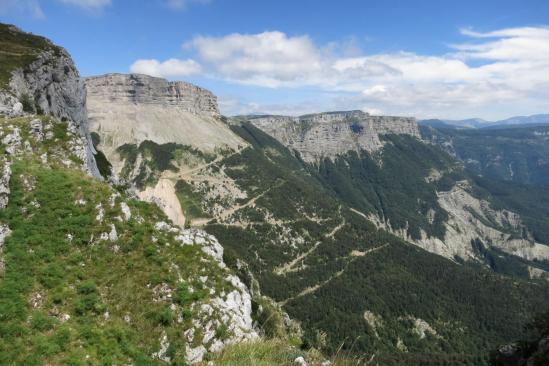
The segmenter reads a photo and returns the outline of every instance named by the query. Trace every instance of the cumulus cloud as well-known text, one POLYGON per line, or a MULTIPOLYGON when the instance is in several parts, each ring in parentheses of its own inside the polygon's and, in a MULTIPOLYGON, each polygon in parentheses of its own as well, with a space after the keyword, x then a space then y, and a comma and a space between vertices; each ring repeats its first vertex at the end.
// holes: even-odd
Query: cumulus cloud
POLYGON ((202 69, 200 65, 195 61, 191 59, 186 60, 170 59, 163 62, 153 59, 146 59, 142 60, 139 60, 133 63, 130 67, 130 71, 133 73, 139 73, 159 77, 184 77, 200 73, 202 69))
POLYGON ((44 18, 44 14, 38 1, 39 0, 0 0, 0 15, 16 14, 19 15, 30 16, 34 18, 44 18))
POLYGON ((185 48, 195 49, 202 60, 210 65, 219 76, 233 81, 263 86, 275 87, 285 85, 299 85, 305 83, 317 73, 321 67, 319 51, 307 36, 289 37, 281 32, 265 32, 260 34, 246 35, 235 33, 220 38, 199 36, 186 44, 185 48))
MULTIPOLYGON (((424 55, 411 52, 402 52, 363 54, 354 47, 351 53, 341 51, 346 47, 339 47, 333 43, 324 46, 315 44, 308 35, 291 36, 279 31, 271 31, 254 34, 235 33, 219 37, 198 36, 183 44, 184 50, 195 54, 195 59, 201 64, 203 74, 227 82, 271 88, 304 88, 317 90, 321 93, 336 93, 337 105, 382 110, 388 113, 397 113, 427 115, 450 115, 480 113, 487 117, 500 113, 513 113, 530 108, 533 113, 549 109, 549 27, 522 27, 501 29, 489 32, 479 32, 464 28, 460 33, 466 38, 463 43, 450 45, 446 54, 438 55, 424 55)), ((247 105, 254 111, 262 107, 251 103, 237 106, 240 111, 247 105)))
POLYGON ((106 7, 107 6, 111 5, 111 0, 57 0, 60 2, 64 4, 75 6, 82 8, 86 10, 97 11, 102 9, 106 7))

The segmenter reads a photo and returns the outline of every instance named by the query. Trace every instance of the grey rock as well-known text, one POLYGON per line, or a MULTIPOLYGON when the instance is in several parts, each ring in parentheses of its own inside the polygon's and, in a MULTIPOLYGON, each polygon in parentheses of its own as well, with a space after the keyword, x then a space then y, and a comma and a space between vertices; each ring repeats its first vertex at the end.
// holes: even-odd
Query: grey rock
POLYGON ((84 141, 85 151, 85 165, 89 173, 97 177, 101 177, 97 168, 94 156, 95 151, 91 142, 88 125, 86 105, 86 91, 83 79, 80 76, 72 59, 64 49, 57 47, 52 48, 39 54, 36 60, 26 67, 17 69, 13 72, 9 84, 10 91, 0 91, 0 112, 11 116, 21 114, 23 105, 20 100, 24 97, 30 98, 34 102, 37 112, 51 115, 61 120, 65 120, 77 131, 84 141))
POLYGON ((0 209, 6 208, 9 201, 9 197, 10 191, 9 185, 12 171, 11 170, 11 164, 6 161, 1 171, 0 180, 0 209))
POLYGON ((86 78, 86 84, 90 98, 98 98, 107 96, 111 102, 128 101, 137 104, 159 104, 175 106, 188 112, 199 115, 204 115, 219 116, 219 111, 217 105, 217 99, 214 94, 207 90, 186 82, 179 81, 171 82, 161 78, 138 74, 108 74, 106 75, 86 78))
POLYGON ((18 147, 21 145, 22 141, 20 131, 17 127, 12 130, 12 132, 8 134, 2 139, 2 144, 7 145, 6 150, 6 152, 10 155, 14 155, 16 152, 18 147))
POLYGON ((33 119, 30 123, 30 133, 35 139, 40 141, 44 138, 42 122, 40 119, 33 119))
POLYGON ((4 224, 0 224, 0 250, 2 247, 6 239, 11 233, 11 231, 8 226, 4 224))
POLYGON ((361 111, 345 111, 343 112, 333 112, 305 115, 297 117, 281 116, 260 116, 249 118, 250 122, 279 141, 290 149, 298 151, 304 160, 310 162, 316 162, 325 157, 333 158, 340 154, 353 150, 357 151, 364 150, 374 152, 384 146, 378 135, 387 134, 408 134, 420 139, 420 134, 415 119, 407 117, 373 116, 361 111))

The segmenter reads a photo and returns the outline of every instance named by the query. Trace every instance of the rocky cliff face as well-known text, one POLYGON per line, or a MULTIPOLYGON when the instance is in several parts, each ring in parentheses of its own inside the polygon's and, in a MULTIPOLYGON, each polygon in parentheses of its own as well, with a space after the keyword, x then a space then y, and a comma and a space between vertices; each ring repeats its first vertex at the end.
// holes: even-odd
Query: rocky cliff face
MULTIPOLYGON (((482 261, 482 254, 473 242, 479 241, 484 248, 495 248, 503 252, 523 259, 527 261, 544 261, 549 259, 549 247, 535 241, 517 213, 504 209, 494 209, 488 201, 474 197, 471 193, 472 189, 469 181, 458 181, 452 190, 437 192, 438 204, 448 213, 448 218, 445 224, 446 231, 443 239, 428 235, 422 231, 420 239, 413 239, 407 233, 406 229, 394 230, 389 223, 382 222, 380 218, 372 215, 368 218, 379 227, 383 228, 408 241, 428 251, 450 259, 460 258, 464 260, 474 260, 482 261), (519 231, 528 234, 523 237, 519 237, 511 233, 519 231)), ((549 274, 545 271, 528 265, 528 271, 531 278, 548 278, 549 274)))
MULTIPOLYGON (((55 117, 68 122, 71 129, 78 131, 85 147, 83 158, 89 174, 100 177, 94 158, 94 152, 89 133, 86 106, 86 92, 83 81, 71 58, 65 50, 52 44, 47 40, 39 38, 49 43, 49 47, 35 52, 34 61, 27 65, 23 64, 12 71, 8 88, 0 91, 0 113, 7 115, 19 115, 25 112, 35 112, 39 114, 51 115, 55 117)), ((34 37, 23 32, 12 26, 9 31, 15 34, 20 33, 28 37, 34 37)))
POLYGON ((382 116, 373 116, 361 111, 345 111, 343 112, 333 112, 305 115, 297 117, 279 116, 263 116, 249 118, 250 122, 272 136, 291 149, 298 151, 306 162, 314 162, 324 157, 333 157, 351 150, 365 150, 372 153, 384 146, 378 135, 387 134, 408 134, 420 138, 418 127, 414 118, 382 116))
POLYGON ((209 91, 189 83, 180 81, 170 82, 164 79, 138 74, 108 74, 102 76, 90 77, 86 79, 89 94, 91 100, 106 99, 114 103, 127 102, 138 104, 147 104, 171 106, 195 115, 218 117, 219 113, 216 96, 209 91))
POLYGON ((138 144, 146 140, 153 141, 158 144, 173 143, 191 146, 207 153, 212 153, 225 148, 236 149, 245 143, 229 130, 227 125, 221 121, 215 96, 206 90, 185 82, 170 82, 164 79, 134 74, 110 74, 101 76, 86 78, 86 85, 88 96, 87 104, 91 130, 101 136, 101 149, 113 165, 114 174, 119 174, 123 164, 116 149, 125 144, 138 144))

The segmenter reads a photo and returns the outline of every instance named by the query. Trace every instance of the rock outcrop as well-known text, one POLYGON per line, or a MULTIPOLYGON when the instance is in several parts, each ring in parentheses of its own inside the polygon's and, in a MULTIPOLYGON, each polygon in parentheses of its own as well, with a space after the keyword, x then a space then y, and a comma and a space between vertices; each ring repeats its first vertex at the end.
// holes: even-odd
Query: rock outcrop
POLYGON ((109 74, 101 76, 89 77, 86 81, 90 97, 94 100, 104 98, 108 98, 110 102, 118 103, 121 102, 129 102, 135 104, 146 104, 172 106, 195 115, 208 115, 214 117, 219 117, 219 113, 216 96, 207 90, 186 82, 181 81, 171 82, 164 79, 140 74, 109 74))
POLYGON ((211 92, 186 82, 170 82, 164 79, 137 74, 110 74, 101 76, 90 77, 85 80, 88 94, 88 112, 91 130, 101 136, 101 149, 113 165, 114 174, 118 174, 122 166, 116 149, 125 144, 138 144, 146 140, 153 141, 158 144, 173 143, 191 146, 205 152, 212 153, 221 148, 230 148, 235 149, 246 144, 232 132, 226 124, 221 121, 216 98, 211 92))
POLYGON ((285 116, 256 116, 246 118, 254 125, 275 138, 290 149, 298 151, 306 162, 315 162, 324 157, 332 158, 351 150, 365 150, 372 153, 384 146, 378 135, 387 134, 407 134, 420 138, 418 127, 414 118, 382 116, 373 116, 361 111, 344 111, 342 112, 330 112, 293 117, 285 116))
POLYGON ((78 131, 85 147, 85 154, 84 159, 88 172, 95 176, 100 177, 94 157, 95 152, 91 141, 88 126, 86 106, 86 92, 83 81, 70 56, 63 48, 54 45, 46 39, 25 33, 13 26, 8 29, 15 36, 20 34, 26 37, 35 37, 49 46, 41 50, 36 49, 27 51, 34 53, 34 61, 29 64, 24 64, 12 71, 7 90, 0 89, 0 114, 15 116, 28 112, 49 115, 68 122, 71 129, 78 131))
MULTIPOLYGON (((186 359, 190 364, 202 361, 207 352, 219 352, 225 345, 252 340, 259 338, 253 327, 252 318, 252 300, 249 290, 236 275, 228 275, 226 279, 234 289, 228 293, 223 292, 206 304, 202 304, 198 310, 198 315, 192 322, 192 326, 183 333, 190 346, 200 334, 202 338, 200 343, 186 349, 186 359), (220 327, 226 327, 227 335, 224 339, 215 334, 220 327)), ((182 229, 164 222, 157 222, 154 229, 161 232, 170 232, 175 234, 175 239, 182 245, 199 245, 204 253, 214 259, 222 270, 226 268, 223 258, 223 248, 215 237, 197 229, 182 229)), ((208 276, 199 277, 202 282, 207 282, 208 276)))

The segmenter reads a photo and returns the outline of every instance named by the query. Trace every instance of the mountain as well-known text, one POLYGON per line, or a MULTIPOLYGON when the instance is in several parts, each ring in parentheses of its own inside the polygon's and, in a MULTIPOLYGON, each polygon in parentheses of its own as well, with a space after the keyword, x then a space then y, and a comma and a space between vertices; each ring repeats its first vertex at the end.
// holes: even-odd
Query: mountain
POLYGON ((424 139, 439 146, 447 152, 463 162, 468 169, 478 174, 495 179, 524 184, 529 184, 549 186, 549 147, 547 143, 549 136, 549 126, 502 128, 495 129, 487 128, 475 130, 460 130, 441 128, 430 128, 421 126, 421 132, 424 139))
POLYGON ((469 128, 477 129, 490 128, 494 129, 533 126, 541 126, 549 124, 549 114, 536 114, 538 115, 524 116, 517 116, 502 120, 494 121, 489 121, 477 118, 461 120, 448 120, 434 119, 420 120, 418 123, 422 126, 441 128, 459 128, 457 129, 469 128))
POLYGON ((5 75, 0 94, 1 125, 0 196, 0 364, 11 365, 50 364, 180 364, 198 362, 210 352, 218 351, 226 345, 258 338, 253 326, 251 296, 248 289, 223 262, 223 249, 214 237, 198 229, 183 229, 174 225, 158 207, 137 200, 121 186, 109 185, 100 178, 88 129, 85 87, 69 55, 46 39, 23 32, 12 26, 0 25, 0 37, 3 51, 0 55, 0 63, 10 65, 11 78, 5 75))
MULTIPOLYGON (((375 356, 384 364, 436 362, 453 359, 472 364, 483 363, 489 349, 479 345, 497 344, 520 333, 519 325, 546 297, 547 283, 535 279, 545 276, 547 247, 535 240, 518 214, 506 208, 491 207, 489 192, 480 198, 474 188, 462 182, 468 179, 459 162, 439 149, 421 141, 418 127, 412 118, 371 116, 359 111, 341 111, 295 117, 279 116, 241 116, 233 119, 215 118, 227 128, 239 145, 230 147, 222 143, 209 151, 195 139, 166 141, 148 134, 146 141, 108 146, 107 159, 119 162, 120 178, 135 187, 138 195, 149 192, 147 199, 158 204, 171 216, 178 202, 182 210, 173 217, 185 216, 185 225, 199 227, 216 236, 224 247, 227 264, 237 270, 248 285, 271 297, 302 325, 306 344, 333 353, 342 345, 343 349, 375 356), (516 315, 504 323, 497 321, 511 313, 516 315), (468 197, 468 203, 461 203, 461 196, 468 197), (493 271, 513 277, 505 279, 493 271), (399 298, 389 289, 398 289, 399 298)), ((133 101, 137 108, 180 108, 160 97, 153 101, 133 101)), ((155 123, 168 123, 175 137, 186 125, 158 119, 155 123)), ((95 115, 108 116, 109 103, 95 103, 104 111, 90 111, 91 120, 95 115)), ((111 144, 109 135, 101 128, 92 128, 99 140, 111 144)), ((200 131, 202 119, 193 117, 194 128, 200 131)), ((102 99, 120 103, 115 96, 103 95, 102 99)), ((170 99, 170 91, 164 87, 165 98, 170 99)), ((147 122, 127 120, 128 125, 147 122)), ((89 89, 92 105, 95 91, 89 89)))
POLYGON ((549 125, 549 114, 536 114, 538 115, 524 116, 519 116, 513 117, 506 119, 497 121, 490 125, 484 128, 499 128, 507 126, 511 127, 517 126, 540 125, 549 125))
POLYGON ((413 118, 374 116, 358 111, 338 111, 299 116, 220 116, 214 94, 194 85, 141 75, 110 74, 82 79, 65 51, 45 39, 2 25, 0 61, 4 83, 0 93, 2 163, 0 185, 0 268, 0 363, 5 364, 145 364, 296 364, 322 365, 335 354, 335 365, 355 364, 364 358, 382 365, 487 364, 490 350, 525 336, 522 325, 535 313, 545 308, 549 297, 549 204, 546 188, 525 186, 483 176, 471 170, 424 133, 413 118))
POLYGON ((247 118, 253 124, 278 140, 290 149, 299 151, 301 158, 308 162, 318 161, 326 157, 332 158, 349 151, 375 151, 383 146, 379 135, 392 134, 407 134, 418 137, 419 133, 414 118, 408 118, 371 116, 363 111, 340 111, 306 115, 298 117, 272 116, 251 117, 247 118))
POLYGON ((494 122, 487 121, 483 119, 477 118, 470 118, 472 119, 456 120, 443 120, 444 123, 454 126, 462 128, 482 128, 494 122))

